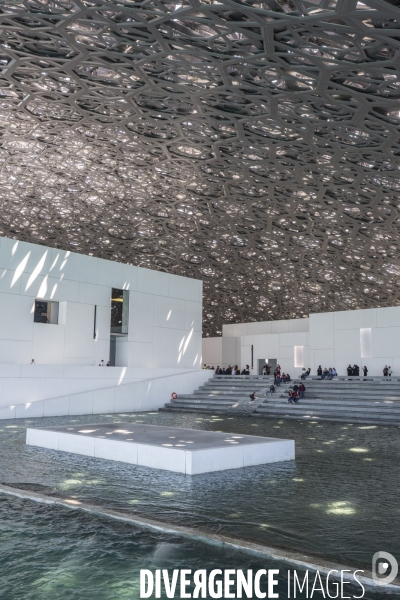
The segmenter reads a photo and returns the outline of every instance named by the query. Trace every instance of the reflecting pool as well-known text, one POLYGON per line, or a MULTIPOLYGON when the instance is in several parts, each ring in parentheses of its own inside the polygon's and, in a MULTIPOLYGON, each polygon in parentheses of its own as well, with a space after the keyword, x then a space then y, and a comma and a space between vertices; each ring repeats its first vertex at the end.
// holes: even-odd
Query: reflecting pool
POLYGON ((23 488, 80 500, 107 507, 112 507, 161 520, 240 537, 273 546, 306 552, 362 568, 370 568, 372 555, 381 549, 400 557, 400 472, 398 466, 400 439, 398 428, 331 423, 286 421, 265 419, 214 417, 194 414, 138 413, 132 414, 36 419, 0 422, 0 481, 23 488), (296 461, 207 474, 194 477, 25 446, 25 427, 58 425, 72 423, 114 422, 119 420, 296 439, 296 461))

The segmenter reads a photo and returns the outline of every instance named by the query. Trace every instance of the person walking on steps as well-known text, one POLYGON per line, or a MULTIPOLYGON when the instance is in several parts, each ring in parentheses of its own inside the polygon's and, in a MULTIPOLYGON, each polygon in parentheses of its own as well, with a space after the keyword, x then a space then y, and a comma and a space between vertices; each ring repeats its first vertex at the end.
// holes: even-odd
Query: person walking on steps
POLYGON ((256 398, 256 392, 253 392, 253 393, 249 395, 250 399, 250 403, 254 402, 254 401, 256 398))

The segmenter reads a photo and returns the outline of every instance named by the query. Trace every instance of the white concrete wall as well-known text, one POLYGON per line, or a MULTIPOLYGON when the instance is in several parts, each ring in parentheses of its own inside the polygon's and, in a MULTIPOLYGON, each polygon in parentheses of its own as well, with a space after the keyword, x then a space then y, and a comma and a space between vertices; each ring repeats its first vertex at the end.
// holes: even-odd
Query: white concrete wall
POLYGON ((223 338, 209 338, 203 341, 203 362, 209 364, 219 347, 222 366, 232 363, 233 346, 235 338, 240 344, 240 350, 236 350, 237 362, 242 368, 246 364, 251 364, 251 349, 253 345, 253 374, 257 373, 259 359, 277 359, 284 372, 289 372, 292 377, 300 374, 301 366, 295 367, 294 346, 303 346, 304 363, 305 368, 310 367, 314 375, 320 363, 323 368, 335 367, 339 374, 346 375, 348 364, 357 364, 361 367, 367 365, 369 375, 382 375, 382 370, 386 363, 392 367, 394 374, 400 374, 400 307, 373 309, 312 314, 306 319, 223 325, 223 338), (370 345, 370 356, 362 356, 360 329, 370 329, 370 345))
POLYGON ((4 238, 0 238, 0 363, 29 364, 33 357, 37 364, 96 365, 103 359, 107 362, 109 358, 111 287, 129 290, 129 332, 127 338, 119 340, 117 362, 119 366, 197 368, 201 365, 202 281, 177 276, 4 238), (33 323, 33 309, 35 299, 60 301, 59 325, 33 323), (95 340, 93 334, 95 304, 97 307, 97 335, 95 340))
POLYGON ((310 362, 314 372, 320 363, 324 366, 335 366, 340 374, 346 374, 346 370, 349 363, 368 367, 369 375, 382 375, 382 370, 386 363, 392 367, 394 374, 400 374, 400 307, 382 308, 319 314, 310 314, 310 362), (371 355, 361 357, 360 329, 371 329, 371 355))
POLYGON ((214 373, 207 370, 159 369, 129 369, 82 367, 73 372, 66 370, 58 372, 59 378, 54 371, 53 376, 46 377, 45 366, 35 379, 25 375, 23 366, 20 377, 10 378, 7 384, 11 392, 20 378, 19 394, 3 396, 3 402, 0 408, 0 419, 111 413, 146 411, 158 409, 171 400, 171 393, 190 394, 212 377, 214 373), (95 386, 88 370, 97 370, 100 377, 95 386), (36 392, 29 395, 28 390, 36 378, 37 380, 36 392), (47 395, 58 384, 56 397, 47 395), (79 392, 72 392, 77 388, 82 388, 79 392), (115 374, 120 376, 118 382, 115 378, 115 374), (22 384, 26 384, 27 388, 23 389, 22 384), (15 399, 13 403, 9 402, 11 398, 15 399), (24 402, 17 402, 22 397, 24 402), (134 375, 141 376, 135 380, 134 375), (125 378, 127 374, 131 379, 125 378), (59 395, 62 390, 63 395, 59 395))
POLYGON ((119 386, 155 377, 168 377, 192 372, 192 370, 185 370, 177 368, 157 368, 110 367, 61 365, 4 365, 0 366, 0 408, 23 403, 31 403, 62 395, 64 396, 92 390, 110 388, 114 386, 119 386))
POLYGON ((203 338, 202 343, 202 350, 203 358, 202 362, 208 366, 214 366, 215 368, 218 366, 223 366, 222 353, 222 337, 210 337, 208 338, 203 338))

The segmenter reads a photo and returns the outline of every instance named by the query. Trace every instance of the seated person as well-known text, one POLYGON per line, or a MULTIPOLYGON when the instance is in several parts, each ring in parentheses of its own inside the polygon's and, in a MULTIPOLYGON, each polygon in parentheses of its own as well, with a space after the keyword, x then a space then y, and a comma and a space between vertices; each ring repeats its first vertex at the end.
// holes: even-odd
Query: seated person
POLYGON ((329 372, 327 368, 326 367, 323 371, 321 378, 324 379, 326 379, 328 376, 329 372))
POLYGON ((292 396, 292 403, 297 404, 300 398, 300 392, 294 392, 292 396))
POLYGON ((296 393, 299 391, 299 387, 297 383, 295 382, 294 386, 293 387, 293 392, 296 393))
POLYGON ((301 379, 305 379, 306 377, 306 370, 307 369, 303 368, 301 374, 301 379))
POLYGON ((306 372, 306 377, 308 377, 309 376, 311 372, 311 368, 308 368, 306 372))
POLYGON ((332 375, 333 377, 337 376, 337 372, 335 368, 333 368, 332 371, 332 375))
POLYGON ((291 379, 289 374, 286 374, 286 381, 288 384, 291 380, 291 379))
POLYGON ((242 370, 241 374, 244 375, 250 375, 249 365, 245 365, 247 366, 242 370))
POLYGON ((250 402, 253 402, 256 398, 256 392, 253 392, 253 393, 249 395, 250 399, 250 402))
POLYGON ((269 389, 269 390, 266 391, 266 395, 270 394, 272 397, 272 395, 275 391, 275 386, 272 384, 269 389))
POLYGON ((293 390, 289 389, 288 394, 288 403, 292 403, 293 405, 293 397, 294 393, 293 390))

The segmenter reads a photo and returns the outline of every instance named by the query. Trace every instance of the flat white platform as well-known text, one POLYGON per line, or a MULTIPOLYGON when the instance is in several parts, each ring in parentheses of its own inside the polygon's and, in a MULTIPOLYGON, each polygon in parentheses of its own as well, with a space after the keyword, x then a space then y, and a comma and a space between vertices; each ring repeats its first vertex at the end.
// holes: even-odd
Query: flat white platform
POLYGON ((121 422, 122 423, 86 425, 63 427, 52 427, 40 429, 27 429, 26 443, 29 445, 144 466, 183 473, 190 475, 295 459, 295 441, 246 435, 220 433, 188 429, 121 422))

